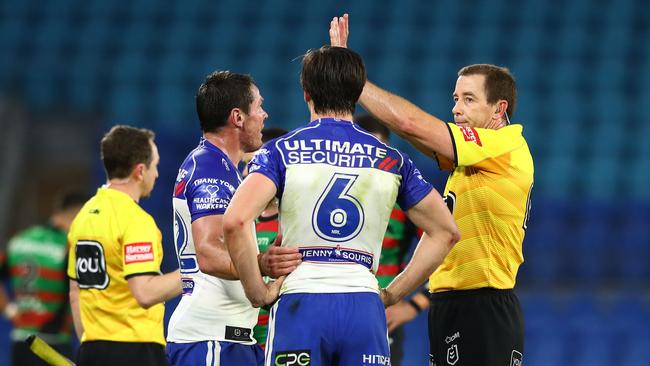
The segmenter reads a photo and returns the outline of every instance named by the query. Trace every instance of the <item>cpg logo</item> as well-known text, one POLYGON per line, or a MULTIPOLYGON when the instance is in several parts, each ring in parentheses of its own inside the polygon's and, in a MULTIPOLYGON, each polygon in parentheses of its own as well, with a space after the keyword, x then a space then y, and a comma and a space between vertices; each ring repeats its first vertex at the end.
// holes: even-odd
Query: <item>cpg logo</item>
POLYGON ((277 352, 274 361, 274 366, 304 366, 311 365, 310 358, 310 350, 299 350, 295 351, 291 351, 277 352))
POLYGON ((106 266, 104 253, 102 245, 98 242, 94 241, 78 241, 75 246, 76 268, 77 281, 80 288, 89 288, 104 289, 108 286, 109 280, 106 270, 106 266))

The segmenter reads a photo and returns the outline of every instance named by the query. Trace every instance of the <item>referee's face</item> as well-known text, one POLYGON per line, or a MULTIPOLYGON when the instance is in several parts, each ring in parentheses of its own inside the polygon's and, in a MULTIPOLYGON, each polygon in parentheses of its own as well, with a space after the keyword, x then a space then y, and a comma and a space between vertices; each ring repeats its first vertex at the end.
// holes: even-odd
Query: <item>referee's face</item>
POLYGON ((148 167, 146 165, 143 171, 142 192, 141 198, 145 198, 149 197, 154 187, 156 180, 158 176, 158 170, 157 168, 160 160, 158 150, 156 145, 153 141, 149 141, 152 149, 152 160, 148 167))
POLYGON ((240 141, 241 147, 244 152, 254 152, 262 146, 262 130, 264 126, 264 120, 269 117, 263 108, 263 98, 260 93, 258 88, 252 84, 251 89, 254 98, 249 108, 249 114, 244 114, 245 118, 243 122, 242 132, 240 136, 240 141))
POLYGON ((468 75, 460 76, 457 80, 453 96, 454 104, 452 111, 454 117, 454 121, 458 126, 465 127, 472 127, 485 128, 490 124, 493 113, 494 106, 491 106, 487 101, 487 97, 485 89, 485 75, 476 74, 474 75, 468 75))

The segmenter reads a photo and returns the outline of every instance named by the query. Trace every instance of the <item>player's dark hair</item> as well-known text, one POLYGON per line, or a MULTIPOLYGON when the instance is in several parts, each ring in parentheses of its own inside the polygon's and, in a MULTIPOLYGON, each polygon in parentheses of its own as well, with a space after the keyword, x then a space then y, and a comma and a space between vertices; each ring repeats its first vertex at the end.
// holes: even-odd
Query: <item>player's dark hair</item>
POLYGON ((269 128, 264 128, 262 131, 262 141, 265 143, 269 141, 280 137, 288 133, 289 132, 285 129, 277 127, 267 127, 269 128))
POLYGON ((136 165, 142 163, 149 167, 153 158, 153 150, 150 143, 155 137, 155 133, 149 129, 139 128, 123 125, 115 125, 109 132, 105 134, 101 141, 101 157, 108 179, 119 178, 125 178, 129 176, 136 165))
POLYGON ((360 127, 368 132, 378 134, 382 136, 387 140, 390 138, 390 130, 386 126, 382 124, 376 119, 372 116, 368 114, 358 115, 353 118, 355 123, 357 123, 360 127))
POLYGON ((82 191, 70 191, 66 190, 58 193, 54 198, 53 212, 60 212, 65 211, 72 208, 77 208, 84 205, 90 198, 90 195, 82 191))
POLYGON ((509 103, 506 111, 509 117, 512 117, 515 111, 516 103, 516 84, 513 76, 509 69, 507 68, 489 64, 475 64, 464 67, 458 72, 458 76, 481 75, 485 75, 485 90, 488 104, 494 104, 499 100, 505 100, 509 103))
POLYGON ((310 96, 313 101, 315 112, 320 114, 331 113, 353 113, 366 81, 366 71, 364 63, 360 55, 350 49, 338 47, 323 46, 319 49, 314 49, 307 52, 303 58, 300 80, 303 88, 310 96))
POLYGON ((215 71, 206 77, 205 81, 201 85, 198 90, 196 97, 196 108, 202 132, 214 132, 221 127, 225 126, 232 109, 238 108, 247 113, 254 98, 251 90, 251 86, 256 84, 250 75, 234 73, 229 71, 215 71))

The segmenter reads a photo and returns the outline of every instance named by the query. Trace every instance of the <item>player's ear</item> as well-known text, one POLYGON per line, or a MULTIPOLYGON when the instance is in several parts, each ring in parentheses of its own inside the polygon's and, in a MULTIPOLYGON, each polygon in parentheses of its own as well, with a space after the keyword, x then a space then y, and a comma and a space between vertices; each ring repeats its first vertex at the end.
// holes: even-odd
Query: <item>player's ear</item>
POLYGON ((312 100, 311 97, 308 92, 303 90, 303 94, 304 100, 307 104, 308 103, 312 100))
POLYGON ((496 106, 494 114, 494 118, 500 120, 503 118, 507 110, 508 104, 507 100, 499 100, 496 102, 496 106))
POLYGON ((238 128, 242 128, 244 119, 243 113, 241 109, 237 108, 233 108, 230 113, 229 120, 229 122, 233 124, 234 126, 238 128))
POLYGON ((144 163, 138 163, 134 168, 132 172, 132 176, 134 177, 136 181, 142 180, 143 178, 145 168, 146 168, 144 163))

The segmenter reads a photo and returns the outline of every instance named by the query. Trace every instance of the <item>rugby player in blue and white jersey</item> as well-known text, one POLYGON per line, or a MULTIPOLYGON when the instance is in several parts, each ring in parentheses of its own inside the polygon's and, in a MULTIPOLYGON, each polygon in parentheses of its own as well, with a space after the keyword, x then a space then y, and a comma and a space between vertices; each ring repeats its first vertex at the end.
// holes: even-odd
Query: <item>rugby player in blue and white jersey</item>
MULTIPOLYGON (((257 150, 261 145, 263 121, 268 117, 262 106, 263 98, 250 76, 223 71, 210 74, 199 88, 196 99, 197 111, 203 133, 199 146, 190 153, 180 167, 173 195, 175 239, 183 286, 183 296, 169 321, 167 355, 171 365, 262 365, 264 353, 255 345, 252 330, 257 321, 258 309, 252 307, 245 294, 223 242, 222 217, 241 179, 237 166, 244 153, 257 150)), ((264 255, 260 255, 260 271, 274 277, 288 273, 298 265, 300 256, 297 249, 272 247, 264 255)), ((277 294, 279 282, 271 287, 277 294)), ((255 230, 252 224, 248 230, 255 230)))
POLYGON ((265 145, 255 156, 249 166, 249 174, 236 193, 224 217, 224 230, 227 246, 246 293, 255 307, 274 302, 274 289, 263 282, 256 260, 256 243, 251 231, 245 230, 276 195, 280 201, 280 216, 283 246, 300 249, 303 262, 284 280, 280 297, 271 310, 265 365, 390 365, 390 358, 384 307, 394 303, 423 283, 427 277, 441 262, 459 237, 456 225, 441 197, 423 177, 408 157, 383 143, 351 122, 353 112, 366 80, 365 66, 360 56, 353 51, 343 48, 326 46, 309 52, 303 58, 301 80, 305 99, 311 114, 311 123, 265 145), (381 290, 373 273, 377 270, 383 237, 396 200, 411 220, 425 232, 409 265, 390 285, 381 290))

